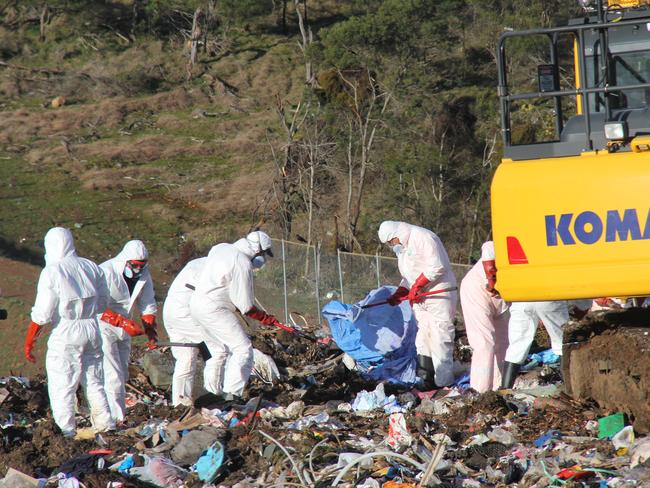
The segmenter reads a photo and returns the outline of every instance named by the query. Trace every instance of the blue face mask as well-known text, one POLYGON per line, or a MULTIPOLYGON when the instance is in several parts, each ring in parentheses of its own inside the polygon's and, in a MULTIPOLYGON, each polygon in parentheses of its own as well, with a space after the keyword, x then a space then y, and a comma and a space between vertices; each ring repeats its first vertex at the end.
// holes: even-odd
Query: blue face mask
POLYGON ((252 267, 255 269, 260 269, 264 266, 266 261, 264 256, 255 256, 252 260, 252 267))
POLYGON ((124 276, 128 279, 136 279, 140 278, 147 264, 132 264, 131 262, 127 261, 123 272, 124 276))
POLYGON ((396 255, 398 255, 403 251, 403 247, 401 244, 397 244, 391 247, 391 248, 396 255))

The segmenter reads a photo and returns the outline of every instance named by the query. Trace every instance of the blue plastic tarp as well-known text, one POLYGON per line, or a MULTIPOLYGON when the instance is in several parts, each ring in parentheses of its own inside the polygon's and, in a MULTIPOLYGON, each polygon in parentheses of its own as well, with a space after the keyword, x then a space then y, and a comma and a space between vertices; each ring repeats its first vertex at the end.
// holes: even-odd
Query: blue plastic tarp
POLYGON ((362 310, 357 315, 358 307, 387 300, 396 288, 391 286, 385 286, 369 292, 366 298, 355 305, 351 305, 335 301, 330 302, 323 307, 322 314, 329 323, 332 335, 339 348, 355 359, 358 368, 364 377, 372 380, 387 381, 398 384, 412 384, 416 382, 416 355, 415 338, 417 331, 417 324, 408 300, 398 306, 382 305, 362 310))

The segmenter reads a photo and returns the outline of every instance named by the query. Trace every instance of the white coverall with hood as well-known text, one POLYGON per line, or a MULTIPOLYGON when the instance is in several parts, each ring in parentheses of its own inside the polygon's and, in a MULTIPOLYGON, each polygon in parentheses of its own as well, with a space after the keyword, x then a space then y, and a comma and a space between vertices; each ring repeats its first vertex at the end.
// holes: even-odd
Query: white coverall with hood
POLYGON ((505 360, 515 364, 523 364, 527 357, 537 329, 538 321, 542 322, 549 335, 553 352, 558 355, 562 355, 563 333, 563 326, 569 319, 569 310, 567 301, 543 301, 539 302, 513 302, 510 308, 510 317, 508 329, 509 343, 505 360))
POLYGON ((49 230, 44 239, 46 265, 40 275, 35 302, 31 312, 32 321, 40 325, 51 323, 53 329, 47 342, 46 365, 49 397, 54 419, 66 437, 74 435, 76 427, 75 418, 75 404, 77 387, 82 385, 90 407, 93 426, 98 431, 114 428, 103 384, 101 340, 97 317, 104 309, 108 294, 101 269, 90 260, 77 256, 72 235, 68 229, 57 227, 49 230))
MULTIPOLYGON (((451 268, 447 253, 438 236, 430 230, 403 222, 385 221, 380 226, 378 233, 381 242, 385 243, 397 236, 403 247, 397 255, 399 269, 403 279, 399 285, 409 289, 422 273, 431 282, 421 290, 424 292, 452 288, 456 286, 456 280, 451 268)), ((418 332, 416 338, 416 348, 419 355, 431 357, 435 372, 435 382, 438 387, 447 386, 453 382, 453 354, 455 334, 454 321, 458 297, 457 291, 452 291, 433 296, 413 305, 414 314, 418 324, 418 332)))
MULTIPOLYGON (((143 242, 139 240, 132 240, 127 242, 121 252, 115 257, 101 264, 109 291, 108 308, 128 318, 132 315, 136 303, 141 315, 155 315, 157 311, 153 282, 148 266, 143 270, 131 294, 123 275, 126 263, 130 260, 148 260, 148 252, 143 242)), ((128 368, 131 345, 131 337, 121 328, 115 327, 101 320, 99 320, 102 337, 102 342, 105 388, 108 399, 112 417, 117 422, 123 421, 126 413, 125 396, 125 385, 128 378, 128 368)))
POLYGON ((583 300, 527 302, 513 302, 510 308, 510 318, 508 328, 509 345, 506 354, 505 361, 516 364, 523 364, 527 357, 536 333, 538 322, 541 321, 549 335, 553 352, 558 356, 562 356, 563 336, 563 329, 569 318, 569 306, 573 305, 582 310, 588 309, 591 304, 591 300, 583 300))
POLYGON ((214 246, 208 255, 206 264, 197 281, 196 288, 190 300, 191 317, 200 325, 204 339, 212 356, 206 363, 204 374, 204 388, 214 394, 226 394, 241 396, 253 368, 253 350, 251 342, 241 324, 238 313, 245 314, 254 307, 253 271, 251 259, 259 252, 259 241, 254 243, 251 237, 258 233, 254 232, 232 244, 224 243, 214 246))
POLYGON ((463 279, 460 286, 460 298, 468 341, 472 349, 472 353, 470 377, 470 386, 479 393, 500 389, 501 375, 508 346, 508 324, 509 318, 508 303, 498 296, 493 296, 486 288, 488 281, 482 261, 495 261, 494 245, 491 240, 483 244, 481 258, 470 270, 463 279))
MULTIPOLYGON (((163 316, 164 326, 171 342, 182 342, 199 343, 203 341, 203 335, 200 326, 192 319, 190 311, 190 301, 193 291, 187 284, 196 287, 197 279, 207 262, 207 257, 202 257, 188 262, 173 281, 168 291, 167 297, 163 306, 163 316)), ((171 352, 175 359, 175 364, 172 382, 172 404, 176 406, 192 400, 193 386, 198 352, 197 348, 189 347, 172 347, 171 352)))

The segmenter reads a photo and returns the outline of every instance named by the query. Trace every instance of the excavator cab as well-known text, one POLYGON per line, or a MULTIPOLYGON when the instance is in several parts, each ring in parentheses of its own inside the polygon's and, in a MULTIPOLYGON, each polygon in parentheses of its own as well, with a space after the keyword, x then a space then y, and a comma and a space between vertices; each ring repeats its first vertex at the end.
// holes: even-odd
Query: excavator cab
POLYGON ((502 136, 504 157, 495 174, 491 187, 492 222, 498 269, 498 288, 504 299, 511 301, 574 299, 608 296, 650 296, 650 9, 647 1, 633 0, 611 2, 579 0, 586 9, 586 15, 561 27, 505 32, 500 38, 497 51, 502 136), (516 41, 534 37, 548 46, 547 63, 537 65, 537 83, 533 90, 519 91, 509 85, 509 47, 516 41), (551 108, 541 135, 518 127, 538 102, 551 108), (566 87, 566 46, 573 47, 571 85, 566 87))

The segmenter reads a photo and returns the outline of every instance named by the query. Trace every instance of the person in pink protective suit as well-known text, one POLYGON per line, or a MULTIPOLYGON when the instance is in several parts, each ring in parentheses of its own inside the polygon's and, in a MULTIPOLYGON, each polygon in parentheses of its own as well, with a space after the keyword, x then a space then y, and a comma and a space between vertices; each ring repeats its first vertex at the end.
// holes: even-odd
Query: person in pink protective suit
POLYGON ((491 240, 483 244, 481 249, 482 253, 481 258, 471 269, 462 280, 460 287, 460 298, 468 341, 473 350, 470 375, 470 386, 475 390, 481 393, 499 389, 508 341, 509 306, 499 295, 495 288, 496 282, 496 271, 494 245, 491 240))
POLYGON ((389 245, 397 255, 399 269, 403 279, 395 293, 389 299, 390 305, 396 305, 406 297, 411 303, 418 326, 416 345, 418 357, 418 375, 422 380, 424 388, 430 388, 448 386, 453 382, 453 351, 455 334, 454 321, 458 296, 456 291, 445 292, 424 299, 417 297, 424 292, 455 288, 456 282, 446 250, 437 235, 429 230, 403 222, 385 221, 379 226, 378 235, 381 242, 389 245))

